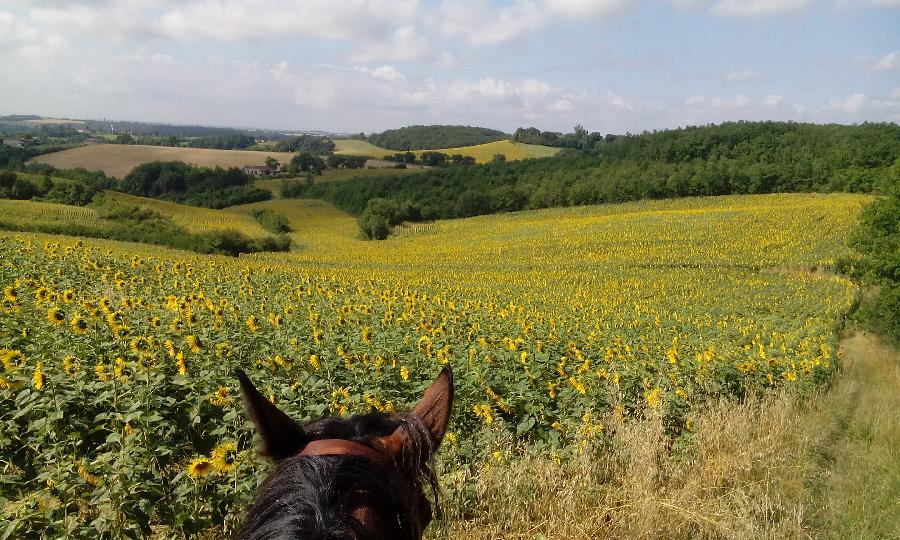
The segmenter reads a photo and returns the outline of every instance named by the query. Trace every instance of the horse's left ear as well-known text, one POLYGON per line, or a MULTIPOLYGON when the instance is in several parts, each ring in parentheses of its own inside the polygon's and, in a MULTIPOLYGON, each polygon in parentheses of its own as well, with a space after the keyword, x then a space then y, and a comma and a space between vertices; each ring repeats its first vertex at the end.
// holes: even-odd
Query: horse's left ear
MULTIPOLYGON (((448 364, 425 391, 422 398, 410 414, 417 416, 422 420, 430 435, 431 441, 430 449, 432 453, 437 450, 445 434, 451 414, 454 390, 452 370, 448 364)), ((398 455, 402 452, 403 447, 412 444, 404 426, 400 426, 394 433, 382 440, 391 453, 398 455)), ((430 455, 424 457, 429 459, 430 455)))
POLYGON ((262 440, 263 444, 261 451, 262 455, 270 457, 276 461, 290 457, 299 453, 308 442, 308 438, 302 426, 279 409, 258 391, 242 370, 237 370, 236 375, 239 380, 245 408, 252 420, 262 440))
POLYGON ((442 442, 450 418, 454 393, 453 375, 452 370, 448 364, 426 390, 422 398, 412 412, 423 419, 431 434, 436 448, 442 442))

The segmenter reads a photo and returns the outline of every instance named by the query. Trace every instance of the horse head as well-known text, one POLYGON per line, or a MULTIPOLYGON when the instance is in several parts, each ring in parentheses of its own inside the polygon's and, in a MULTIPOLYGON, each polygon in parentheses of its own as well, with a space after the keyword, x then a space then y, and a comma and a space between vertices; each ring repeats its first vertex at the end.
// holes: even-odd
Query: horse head
POLYGON ((242 371, 237 372, 246 409, 262 441, 261 453, 274 461, 275 467, 259 490, 239 534, 240 539, 302 538, 307 539, 381 539, 418 540, 433 516, 426 489, 437 498, 438 484, 430 463, 443 438, 449 420, 453 396, 453 375, 448 365, 425 391, 421 399, 411 412, 397 414, 373 413, 343 418, 323 418, 303 426, 279 409, 258 391, 242 371))

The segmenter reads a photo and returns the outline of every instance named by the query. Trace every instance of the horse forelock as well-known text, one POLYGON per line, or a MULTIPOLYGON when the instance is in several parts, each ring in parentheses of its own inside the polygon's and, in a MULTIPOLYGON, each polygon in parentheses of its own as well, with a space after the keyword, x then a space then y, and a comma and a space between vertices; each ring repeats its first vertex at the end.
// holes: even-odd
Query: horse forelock
POLYGON ((360 456, 296 456, 279 461, 259 491, 256 500, 248 513, 240 534, 242 539, 283 538, 312 538, 334 540, 376 538, 362 523, 350 516, 345 504, 349 493, 363 493, 372 504, 371 510, 390 526, 403 529, 395 539, 418 539, 431 517, 431 507, 424 495, 426 485, 436 501, 439 493, 438 483, 430 465, 433 443, 430 433, 421 418, 410 414, 372 414, 352 417, 348 419, 328 418, 306 425, 305 430, 312 440, 341 439, 357 442, 381 451, 379 440, 390 435, 399 428, 407 435, 399 456, 394 456, 395 470, 389 470, 360 456))

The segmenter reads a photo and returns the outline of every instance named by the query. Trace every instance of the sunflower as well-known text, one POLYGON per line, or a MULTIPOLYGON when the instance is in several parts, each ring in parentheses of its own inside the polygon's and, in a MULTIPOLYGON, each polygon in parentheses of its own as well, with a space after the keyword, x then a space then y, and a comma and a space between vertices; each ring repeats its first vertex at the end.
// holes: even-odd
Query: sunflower
POLYGON ((80 335, 85 333, 88 328, 88 324, 86 320, 77 313, 71 320, 71 328, 73 332, 80 335))
POLYGON ((38 361, 33 374, 33 383, 35 390, 41 390, 44 385, 44 378, 42 370, 42 362, 38 361))
POLYGON ((200 339, 193 335, 188 335, 186 339, 190 349, 192 353, 199 353, 202 348, 202 343, 200 339))
POLYGON ((11 371, 25 364, 25 356, 20 350, 2 350, 3 354, 2 360, 4 367, 7 371, 11 371))
POLYGON ((53 324, 61 324, 65 320, 65 316, 63 312, 58 307, 54 306, 47 311, 46 319, 53 324))
POLYGON ((228 473, 234 468, 238 453, 236 444, 231 442, 220 444, 220 445, 213 450, 211 457, 214 465, 217 470, 224 473, 228 473))
POLYGON ((176 355, 176 360, 178 371, 180 375, 185 376, 187 372, 186 361, 185 363, 184 353, 179 351, 176 355))
POLYGON ((200 457, 193 460, 189 465, 187 469, 188 474, 193 478, 201 478, 206 476, 214 470, 214 465, 212 461, 205 457, 200 457))
POLYGON ((250 315, 246 320, 246 324, 249 329, 253 332, 257 331, 259 327, 259 323, 258 318, 254 315, 250 315))
POLYGON ((73 302, 75 298, 75 294, 73 290, 69 289, 68 289, 63 292, 62 297, 63 301, 67 303, 69 303, 73 302))
POLYGON ((223 407, 230 403, 230 401, 228 389, 220 385, 217 390, 209 399, 211 403, 219 407, 223 407))

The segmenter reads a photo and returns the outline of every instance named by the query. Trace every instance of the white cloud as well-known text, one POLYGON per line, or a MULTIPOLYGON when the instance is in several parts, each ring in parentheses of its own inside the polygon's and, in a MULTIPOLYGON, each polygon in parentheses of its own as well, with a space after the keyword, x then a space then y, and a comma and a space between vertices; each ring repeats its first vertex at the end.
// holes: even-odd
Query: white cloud
POLYGON ((422 60, 430 56, 431 52, 431 46, 429 40, 416 31, 414 27, 410 26, 398 29, 385 39, 377 42, 365 43, 355 52, 350 56, 354 61, 363 62, 388 61, 396 62, 422 60))
POLYGON ((399 27, 408 26, 414 22, 421 9, 419 0, 343 0, 339 2, 322 0, 194 0, 167 11, 159 20, 158 29, 163 34, 177 39, 192 40, 207 38, 227 40, 242 39, 265 39, 273 37, 309 36, 326 39, 341 39, 353 41, 372 41, 389 35, 399 27))
POLYGON ((723 78, 726 82, 740 83, 751 82, 759 82, 767 80, 767 77, 758 71, 746 69, 730 72, 724 75, 723 78))
POLYGON ((855 113, 861 110, 866 105, 867 101, 865 95, 860 93, 856 93, 844 98, 831 98, 828 104, 828 108, 834 111, 849 113, 855 113))
POLYGON ((768 95, 763 99, 763 103, 768 106, 773 106, 771 107, 777 106, 783 102, 785 98, 781 95, 775 94, 773 95, 768 95))
POLYGON ((803 9, 810 5, 811 0, 720 0, 711 7, 713 13, 724 16, 731 17, 735 17, 758 18, 788 13, 798 11, 803 9))
POLYGON ((879 71, 900 70, 900 51, 896 51, 887 54, 884 56, 876 59, 872 65, 872 69, 879 71))
POLYGON ((443 0, 432 22, 442 36, 449 38, 461 38, 473 45, 490 45, 511 41, 554 24, 578 21, 609 21, 634 9, 640 4, 639 0, 515 0, 511 3, 496 7, 486 0, 443 0))

